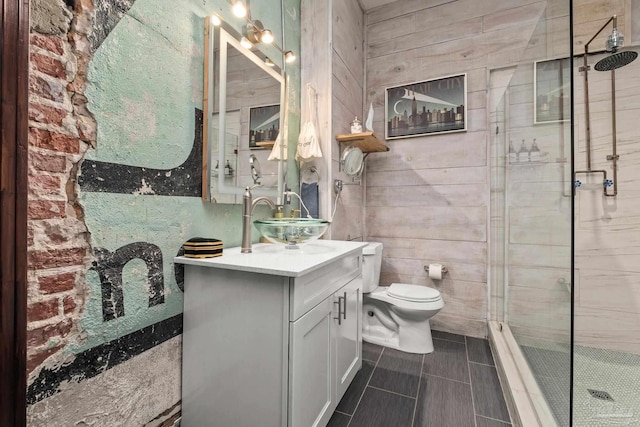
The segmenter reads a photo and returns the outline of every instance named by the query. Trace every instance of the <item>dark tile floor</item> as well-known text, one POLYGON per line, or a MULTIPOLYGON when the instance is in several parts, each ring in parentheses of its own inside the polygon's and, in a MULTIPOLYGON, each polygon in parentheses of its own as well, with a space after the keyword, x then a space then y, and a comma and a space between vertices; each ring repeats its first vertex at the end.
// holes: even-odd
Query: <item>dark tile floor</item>
POLYGON ((494 363, 487 340, 442 332, 433 331, 435 352, 425 355, 415 355, 363 342, 363 366, 337 407, 328 425, 332 427, 500 427, 511 426, 509 417, 494 363))

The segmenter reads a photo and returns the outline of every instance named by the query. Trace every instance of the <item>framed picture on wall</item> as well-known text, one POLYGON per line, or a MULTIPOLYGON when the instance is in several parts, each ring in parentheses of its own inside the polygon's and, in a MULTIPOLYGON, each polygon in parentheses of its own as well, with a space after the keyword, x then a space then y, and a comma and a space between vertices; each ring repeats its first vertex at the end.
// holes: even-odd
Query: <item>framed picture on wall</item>
POLYGON ((386 117, 385 139, 395 139, 453 132, 467 131, 466 110, 467 97, 466 82, 466 73, 450 76, 417 82, 395 87, 386 88, 385 99, 385 111, 386 117))
POLYGON ((280 104, 252 107, 249 110, 249 148, 253 149, 262 148, 271 148, 274 144, 280 130, 280 104))
POLYGON ((534 65, 534 124, 561 122, 570 119, 571 109, 571 97, 570 85, 571 71, 570 67, 571 63, 569 58, 561 58, 552 60, 536 61, 534 65))

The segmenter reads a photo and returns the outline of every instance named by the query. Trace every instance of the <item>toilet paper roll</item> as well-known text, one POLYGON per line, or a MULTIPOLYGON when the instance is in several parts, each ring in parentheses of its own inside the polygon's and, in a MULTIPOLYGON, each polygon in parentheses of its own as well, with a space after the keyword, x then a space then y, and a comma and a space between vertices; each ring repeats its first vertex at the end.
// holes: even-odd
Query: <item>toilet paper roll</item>
POLYGON ((429 264, 429 269, 428 273, 430 278, 436 280, 440 280, 442 279, 443 271, 443 266, 440 264, 429 264))

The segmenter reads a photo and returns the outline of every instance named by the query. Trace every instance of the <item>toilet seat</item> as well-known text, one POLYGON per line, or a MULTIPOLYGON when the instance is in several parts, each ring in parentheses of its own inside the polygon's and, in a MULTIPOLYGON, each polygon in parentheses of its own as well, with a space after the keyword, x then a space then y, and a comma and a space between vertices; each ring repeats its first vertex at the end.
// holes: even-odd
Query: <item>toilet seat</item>
POLYGON ((397 283, 393 283, 387 288, 387 292, 391 297, 406 301, 419 302, 428 302, 435 301, 441 298, 439 291, 429 287, 397 283))
POLYGON ((443 307, 444 303, 440 294, 437 290, 416 285, 394 284, 395 285, 402 285, 401 287, 395 286, 394 290, 397 296, 398 289, 400 289, 400 295, 405 295, 405 298, 413 298, 415 299, 404 299, 391 295, 388 291, 391 286, 387 287, 378 287, 375 291, 368 294, 364 293, 365 299, 368 298, 385 302, 391 305, 404 309, 415 310, 420 311, 437 310, 443 307), (424 288, 429 290, 430 299, 414 300, 420 297, 421 294, 424 299, 424 293, 419 290, 415 293, 413 288, 424 288), (412 295, 407 297, 407 291, 412 295), (408 290, 403 287, 410 287, 408 290), (404 289, 405 293, 401 293, 404 289))

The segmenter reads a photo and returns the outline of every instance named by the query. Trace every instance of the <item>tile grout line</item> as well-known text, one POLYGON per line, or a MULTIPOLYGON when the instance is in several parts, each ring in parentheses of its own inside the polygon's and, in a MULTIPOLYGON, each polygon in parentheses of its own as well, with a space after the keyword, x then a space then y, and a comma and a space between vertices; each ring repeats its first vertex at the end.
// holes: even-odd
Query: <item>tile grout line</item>
POLYGON ((450 378, 442 376, 430 374, 431 373, 425 373, 426 376, 429 376, 442 379, 449 381, 458 382, 456 383, 471 385, 471 383, 470 382, 466 382, 450 378))
POLYGON ((496 368, 496 366, 495 365, 491 365, 484 363, 473 361, 469 360, 468 363, 473 363, 473 364, 485 366, 490 367, 496 368))
POLYGON ((389 390, 373 386, 369 385, 366 386, 369 388, 370 388, 381 391, 403 397, 409 398, 415 400, 418 398, 407 395, 399 393, 389 390))
POLYGON ((412 418, 411 422, 410 427, 413 427, 415 423, 415 418, 417 410, 418 403, 418 399, 420 396, 420 388, 422 380, 422 375, 424 367, 424 360, 426 356, 424 353, 422 356, 420 373, 419 378, 418 387, 416 397, 416 401, 414 405, 413 415, 412 418))
POLYGON ((494 421, 499 422, 505 424, 509 424, 507 425, 512 426, 512 423, 497 419, 482 415, 477 415, 477 417, 483 418, 494 421))
POLYGON ((432 337, 432 339, 446 341, 461 344, 465 344, 465 342, 457 341, 449 339, 437 337, 432 337))
POLYGON ((357 403, 355 407, 354 408, 353 413, 350 417, 349 421, 346 427, 349 427, 354 417, 367 388, 380 360, 384 351, 384 347, 383 346, 378 357, 377 361, 375 363, 370 375, 357 403))
POLYGON ((467 336, 465 336, 465 353, 467 361, 467 365, 469 378, 469 383, 471 395, 473 411, 473 426, 477 427, 477 423, 476 406, 474 396, 473 385, 471 377, 471 367, 469 357, 468 343, 467 336))

